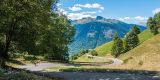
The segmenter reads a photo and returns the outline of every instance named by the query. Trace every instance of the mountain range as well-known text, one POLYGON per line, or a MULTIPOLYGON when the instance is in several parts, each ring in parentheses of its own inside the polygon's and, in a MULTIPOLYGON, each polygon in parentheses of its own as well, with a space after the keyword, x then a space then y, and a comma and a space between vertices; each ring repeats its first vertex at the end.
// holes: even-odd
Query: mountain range
MULTIPOLYGON (((69 50, 70 55, 76 54, 77 53, 81 50, 92 49, 96 48, 96 47, 101 45, 112 40, 114 34, 117 33, 122 39, 128 31, 135 25, 137 24, 128 24, 124 22, 114 19, 107 19, 103 17, 99 16, 95 17, 97 18, 92 18, 90 17, 77 20, 71 21, 71 24, 75 27, 76 33, 74 37, 74 42, 71 44, 69 46, 70 52, 69 50)), ((145 30, 146 28, 145 26, 137 25, 141 31, 145 30)))

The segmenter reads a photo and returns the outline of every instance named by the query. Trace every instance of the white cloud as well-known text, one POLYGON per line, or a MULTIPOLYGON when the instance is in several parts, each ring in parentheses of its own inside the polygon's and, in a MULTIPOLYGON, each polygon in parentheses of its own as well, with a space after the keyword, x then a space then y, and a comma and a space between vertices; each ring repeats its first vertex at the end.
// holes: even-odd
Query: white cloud
POLYGON ((98 10, 99 13, 102 13, 102 10, 98 10))
POLYGON ((125 17, 123 18, 119 18, 118 20, 122 21, 131 20, 131 18, 129 17, 125 17))
POLYGON ((94 14, 98 12, 96 12, 81 12, 84 14, 94 14))
POLYGON ((62 12, 62 14, 67 15, 69 13, 67 11, 61 8, 58 8, 59 13, 61 14, 62 12))
POLYGON ((68 14, 68 18, 74 20, 80 19, 88 17, 96 17, 91 14, 95 14, 97 12, 82 12, 80 13, 70 13, 68 14))
POLYGON ((160 12, 160 8, 157 8, 151 12, 154 14, 155 14, 159 12, 160 12))
POLYGON ((104 7, 101 7, 103 6, 97 3, 89 4, 88 3, 83 5, 81 4, 75 4, 74 6, 80 7, 87 8, 99 9, 104 10, 104 7))
POLYGON ((122 18, 120 18, 117 20, 124 21, 124 19, 122 18))
POLYGON ((148 18, 147 17, 137 16, 133 18, 136 20, 142 21, 146 21, 148 18))
POLYGON ((56 4, 58 7, 62 5, 63 4, 58 3, 56 4))
POLYGON ((79 7, 73 6, 74 7, 69 7, 70 10, 74 11, 78 11, 83 10, 79 7))
POLYGON ((133 23, 143 25, 145 25, 148 19, 148 17, 137 16, 135 17, 127 17, 119 18, 118 20, 129 23, 133 23))
POLYGON ((127 20, 130 20, 130 17, 126 17, 123 19, 127 20))
POLYGON ((128 17, 120 18, 117 20, 124 21, 145 21, 149 18, 147 17, 138 16, 134 17, 128 17))
POLYGON ((97 3, 90 4, 88 3, 86 4, 76 4, 72 7, 69 7, 69 9, 73 11, 78 11, 83 9, 80 8, 84 8, 97 9, 104 10, 104 7, 101 5, 97 3))

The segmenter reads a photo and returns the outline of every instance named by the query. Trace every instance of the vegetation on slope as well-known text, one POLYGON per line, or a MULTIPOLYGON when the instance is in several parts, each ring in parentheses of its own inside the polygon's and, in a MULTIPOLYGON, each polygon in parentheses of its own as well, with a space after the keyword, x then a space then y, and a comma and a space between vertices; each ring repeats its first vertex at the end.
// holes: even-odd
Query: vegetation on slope
MULTIPOLYGON (((111 46, 113 45, 113 41, 109 42, 101 46, 100 46, 95 49, 98 53, 99 56, 105 56, 106 54, 110 54, 111 52, 111 46)), ((142 32, 137 36, 139 36, 140 44, 149 39, 154 36, 153 35, 150 31, 151 30, 147 29, 146 30, 142 32)))
POLYGON ((124 60, 124 63, 128 63, 124 66, 125 68, 140 69, 155 70, 160 70, 159 67, 160 67, 159 63, 160 64, 159 60, 160 58, 160 34, 153 37, 154 38, 149 39, 134 49, 124 54, 119 57, 120 59, 124 60))

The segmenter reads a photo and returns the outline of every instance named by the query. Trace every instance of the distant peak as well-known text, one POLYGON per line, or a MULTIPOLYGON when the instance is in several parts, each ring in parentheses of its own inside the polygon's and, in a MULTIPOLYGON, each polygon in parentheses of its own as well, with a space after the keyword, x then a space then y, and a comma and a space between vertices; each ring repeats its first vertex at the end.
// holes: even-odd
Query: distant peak
POLYGON ((100 20, 105 19, 101 16, 97 16, 96 19, 96 20, 100 20))

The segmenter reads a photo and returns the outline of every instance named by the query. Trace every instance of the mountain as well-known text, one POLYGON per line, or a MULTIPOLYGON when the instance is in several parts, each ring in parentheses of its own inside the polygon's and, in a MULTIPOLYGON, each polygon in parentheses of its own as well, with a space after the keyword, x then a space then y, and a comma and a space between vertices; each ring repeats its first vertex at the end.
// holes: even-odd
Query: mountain
MULTIPOLYGON (((113 35, 116 33, 122 38, 132 27, 132 26, 136 24, 128 24, 115 19, 107 19, 103 17, 99 16, 95 17, 97 18, 89 18, 91 17, 81 19, 79 20, 71 21, 72 25, 75 27, 76 31, 75 38, 74 36, 74 41, 70 46, 69 44, 70 52, 71 55, 74 54, 78 53, 80 50, 85 49, 92 49, 96 48, 96 47, 101 45, 112 40, 113 35)), ((138 26, 140 29, 142 31, 146 29, 144 26, 138 26)))

